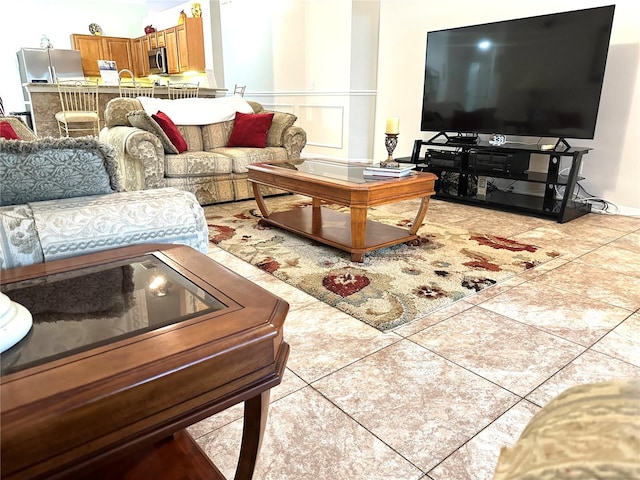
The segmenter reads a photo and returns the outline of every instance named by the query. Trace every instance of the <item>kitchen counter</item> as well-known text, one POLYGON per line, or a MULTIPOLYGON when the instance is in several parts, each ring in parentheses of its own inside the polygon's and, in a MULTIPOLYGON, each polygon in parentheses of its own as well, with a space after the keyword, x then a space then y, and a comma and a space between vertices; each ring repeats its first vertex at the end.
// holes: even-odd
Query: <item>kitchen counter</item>
MULTIPOLYGON (((59 132, 57 122, 54 114, 61 110, 61 105, 57 85, 44 83, 31 83, 23 85, 31 101, 25 102, 28 109, 30 106, 30 111, 35 133, 40 137, 44 137, 48 136, 59 137, 59 132)), ((103 113, 108 101, 119 96, 119 90, 118 86, 99 85, 99 106, 100 122, 101 128, 104 124, 103 113)), ((199 96, 205 98, 221 97, 226 95, 228 89, 222 89, 201 87, 199 90, 199 96)), ((160 86, 155 88, 154 92, 154 96, 161 98, 168 98, 167 86, 160 86)))

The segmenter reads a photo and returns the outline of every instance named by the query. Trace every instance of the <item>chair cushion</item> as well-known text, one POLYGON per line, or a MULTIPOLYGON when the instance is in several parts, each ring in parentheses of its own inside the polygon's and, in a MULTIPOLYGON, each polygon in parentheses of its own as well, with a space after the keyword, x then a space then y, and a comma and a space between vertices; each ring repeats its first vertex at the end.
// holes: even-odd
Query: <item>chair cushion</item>
POLYGON ((57 112, 54 117, 59 121, 63 123, 75 123, 94 122, 98 120, 98 115, 96 112, 88 111, 76 111, 72 112, 57 112))

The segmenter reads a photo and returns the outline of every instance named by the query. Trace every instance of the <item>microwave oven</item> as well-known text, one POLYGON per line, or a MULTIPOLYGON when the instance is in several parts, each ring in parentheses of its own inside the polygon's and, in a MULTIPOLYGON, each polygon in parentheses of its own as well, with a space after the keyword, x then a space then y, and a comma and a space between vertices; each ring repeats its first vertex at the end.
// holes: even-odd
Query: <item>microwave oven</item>
POLYGON ((148 50, 149 70, 150 74, 168 74, 166 49, 167 48, 163 47, 148 50))

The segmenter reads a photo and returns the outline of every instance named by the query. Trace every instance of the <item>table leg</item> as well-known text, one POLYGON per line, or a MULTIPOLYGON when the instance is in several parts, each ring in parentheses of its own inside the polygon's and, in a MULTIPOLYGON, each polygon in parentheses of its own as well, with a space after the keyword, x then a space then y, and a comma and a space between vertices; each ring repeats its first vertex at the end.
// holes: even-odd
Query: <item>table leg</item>
POLYGON ((351 252, 351 261, 360 263, 364 261, 364 249, 366 237, 367 207, 354 207, 352 206, 350 210, 351 222, 351 245, 352 249, 356 250, 360 249, 360 252, 351 252))
POLYGON ((311 227, 311 234, 318 236, 322 236, 322 219, 321 200, 317 198, 312 198, 312 213, 311 220, 312 220, 311 227))
POLYGON ((259 209, 264 219, 265 218, 269 218, 269 212, 261 192, 259 183, 252 183, 252 187, 255 199, 259 209))
POLYGON ((409 232, 411 235, 415 235, 420 227, 423 221, 426 214, 429 203, 430 197, 427 196, 422 198, 421 204, 409 232))
POLYGON ((235 477, 235 480, 251 480, 254 472, 266 424, 268 412, 270 395, 270 390, 267 390, 262 393, 246 401, 244 407, 244 420, 242 441, 239 460, 235 477))

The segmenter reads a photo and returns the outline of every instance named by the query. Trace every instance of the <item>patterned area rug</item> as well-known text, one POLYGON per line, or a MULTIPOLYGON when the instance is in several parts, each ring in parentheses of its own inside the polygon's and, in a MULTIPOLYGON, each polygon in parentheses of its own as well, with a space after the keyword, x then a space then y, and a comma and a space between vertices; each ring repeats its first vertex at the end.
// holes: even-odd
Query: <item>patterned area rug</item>
MULTIPOLYGON (((552 259, 559 254, 545 251, 537 247, 486 234, 471 232, 459 227, 425 222, 419 230, 420 245, 403 244, 368 253, 361 264, 351 262, 348 253, 259 222, 261 216, 254 200, 205 207, 211 242, 228 252, 323 301, 382 331, 397 327, 552 259)), ((398 226, 410 226, 419 203, 403 202, 370 209, 368 218, 398 226)), ((308 197, 288 195, 268 198, 266 202, 272 212, 292 208, 311 208, 308 197)), ((337 210, 349 211, 342 207, 332 206, 337 210)))

